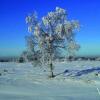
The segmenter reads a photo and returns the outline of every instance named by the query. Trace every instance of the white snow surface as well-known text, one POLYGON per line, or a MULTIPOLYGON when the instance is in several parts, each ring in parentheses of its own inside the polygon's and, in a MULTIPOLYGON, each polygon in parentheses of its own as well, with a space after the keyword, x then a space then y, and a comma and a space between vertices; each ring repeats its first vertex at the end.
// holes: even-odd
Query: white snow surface
POLYGON ((48 70, 44 67, 45 68, 38 67, 34 67, 30 64, 32 63, 16 63, 12 62, 8 63, 0 63, 0 73, 2 73, 2 75, 0 77, 0 100, 100 100, 100 74, 98 70, 94 70, 94 68, 100 68, 100 61, 74 61, 70 62, 55 62, 54 64, 55 66, 54 73, 57 74, 64 72, 66 70, 68 70, 68 72, 61 74, 54 78, 48 78, 48 70), (85 73, 87 69, 93 69, 93 71, 88 73, 85 73), (3 72, 4 69, 8 70, 8 72, 3 72), (98 76, 94 75, 98 72, 98 76), (81 75, 80 73, 81 71, 81 75))

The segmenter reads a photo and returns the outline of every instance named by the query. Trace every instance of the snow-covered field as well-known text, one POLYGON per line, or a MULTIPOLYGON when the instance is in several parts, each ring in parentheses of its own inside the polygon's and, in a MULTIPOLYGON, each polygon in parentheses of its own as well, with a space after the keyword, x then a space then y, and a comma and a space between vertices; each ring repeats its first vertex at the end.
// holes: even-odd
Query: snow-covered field
POLYGON ((56 77, 51 79, 47 77, 48 73, 47 70, 44 68, 38 67, 34 67, 29 63, 0 63, 0 72, 2 75, 0 74, 0 100, 100 100, 100 61, 74 61, 70 62, 55 62, 55 68, 54 73, 56 74, 63 73, 56 77))

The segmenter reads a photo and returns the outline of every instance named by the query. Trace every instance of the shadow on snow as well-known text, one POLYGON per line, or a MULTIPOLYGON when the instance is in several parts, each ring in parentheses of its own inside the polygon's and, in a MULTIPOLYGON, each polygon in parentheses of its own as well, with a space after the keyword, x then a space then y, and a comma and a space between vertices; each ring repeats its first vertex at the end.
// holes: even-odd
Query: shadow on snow
POLYGON ((81 70, 68 70, 68 69, 63 72, 62 74, 66 76, 74 76, 75 77, 84 75, 89 74, 94 72, 99 73, 100 73, 100 67, 96 67, 96 68, 85 69, 81 70))

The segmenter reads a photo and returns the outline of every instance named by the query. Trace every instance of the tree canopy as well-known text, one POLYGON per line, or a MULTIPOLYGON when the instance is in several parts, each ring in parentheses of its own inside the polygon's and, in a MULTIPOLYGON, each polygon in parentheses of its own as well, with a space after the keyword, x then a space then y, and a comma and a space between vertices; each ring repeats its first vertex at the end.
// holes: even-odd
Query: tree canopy
POLYGON ((55 11, 51 12, 50 12, 39 21, 37 16, 36 12, 27 16, 26 18, 26 22, 28 26, 28 31, 33 34, 29 35, 31 36, 27 36, 27 40, 30 51, 32 51, 35 55, 37 52, 42 56, 37 57, 40 62, 44 64, 46 64, 50 66, 51 71, 53 70, 52 63, 53 60, 58 53, 59 53, 60 56, 61 50, 62 49, 64 49, 66 53, 67 51, 69 55, 74 55, 75 51, 79 50, 80 46, 76 43, 75 38, 75 33, 74 31, 79 29, 79 22, 77 20, 73 20, 69 21, 67 17, 68 17, 67 11, 61 8, 57 7, 56 7, 55 11))

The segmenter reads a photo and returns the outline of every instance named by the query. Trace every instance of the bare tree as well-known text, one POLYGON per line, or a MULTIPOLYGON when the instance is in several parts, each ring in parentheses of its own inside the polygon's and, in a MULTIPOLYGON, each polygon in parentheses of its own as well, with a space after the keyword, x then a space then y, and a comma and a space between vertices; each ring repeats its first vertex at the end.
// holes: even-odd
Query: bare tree
POLYGON ((28 39, 29 44, 28 45, 31 51, 33 50, 33 51, 35 55, 38 51, 41 56, 39 57, 38 58, 41 63, 47 65, 50 71, 50 77, 55 77, 55 76, 53 72, 54 66, 53 67, 53 62, 54 58, 59 51, 59 55, 62 51, 62 49, 63 49, 70 54, 73 54, 73 52, 79 49, 79 45, 76 43, 75 39, 75 35, 74 31, 77 29, 79 29, 79 22, 74 20, 70 21, 67 20, 67 14, 65 10, 61 8, 57 7, 56 7, 55 11, 51 12, 49 12, 46 16, 42 17, 42 20, 40 21, 38 21, 36 14, 37 13, 34 13, 26 17, 26 22, 28 25, 28 29, 32 34, 28 37, 29 41, 28 39))

